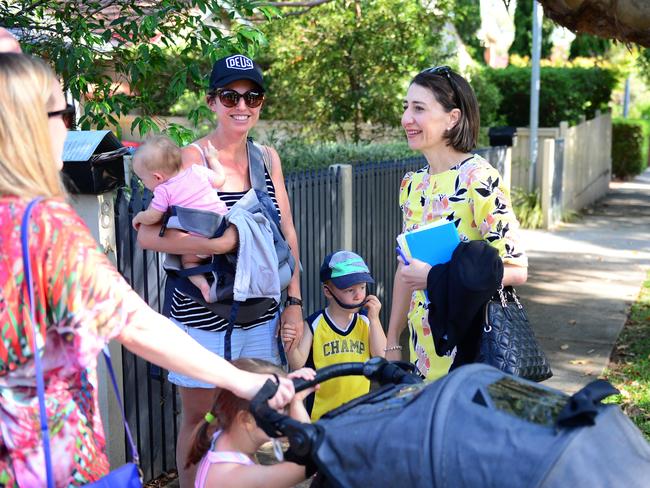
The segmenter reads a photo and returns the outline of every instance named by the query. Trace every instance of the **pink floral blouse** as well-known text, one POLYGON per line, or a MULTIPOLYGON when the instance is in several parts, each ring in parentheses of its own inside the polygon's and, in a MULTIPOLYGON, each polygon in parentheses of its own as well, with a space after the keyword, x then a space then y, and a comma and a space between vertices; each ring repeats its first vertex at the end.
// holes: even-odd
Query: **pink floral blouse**
MULTIPOLYGON (((100 250, 82 221, 67 203, 54 199, 41 202, 33 209, 30 232, 30 253, 33 273, 39 348, 43 363, 52 454, 57 487, 79 486, 93 481, 108 473, 109 465, 104 451, 105 441, 97 403, 96 363, 98 354, 109 340, 147 308, 100 250)), ((0 485, 27 487, 46 486, 33 357, 34 348, 26 327, 31 327, 21 254, 20 223, 27 201, 13 197, 0 197, 0 325, 3 331, 0 346, 0 485)))

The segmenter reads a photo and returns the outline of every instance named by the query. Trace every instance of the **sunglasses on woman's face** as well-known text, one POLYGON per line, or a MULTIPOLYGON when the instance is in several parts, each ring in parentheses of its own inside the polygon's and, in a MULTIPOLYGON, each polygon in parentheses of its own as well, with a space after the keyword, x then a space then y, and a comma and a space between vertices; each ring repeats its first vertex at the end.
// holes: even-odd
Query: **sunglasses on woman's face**
POLYGON ((75 109, 73 105, 67 104, 66 108, 56 111, 47 112, 48 118, 61 117, 66 127, 66 128, 70 129, 74 126, 75 109))
POLYGON ((250 108, 255 108, 261 105, 265 97, 264 93, 256 90, 250 90, 242 94, 234 90, 228 89, 219 89, 216 94, 221 104, 228 108, 232 108, 238 105, 240 99, 243 98, 246 105, 250 108))
POLYGON ((451 76, 452 71, 449 66, 438 66, 423 70, 422 73, 425 73, 434 75, 438 75, 444 77, 448 80, 449 84, 452 89, 454 94, 457 101, 460 102, 460 98, 457 90, 451 76))

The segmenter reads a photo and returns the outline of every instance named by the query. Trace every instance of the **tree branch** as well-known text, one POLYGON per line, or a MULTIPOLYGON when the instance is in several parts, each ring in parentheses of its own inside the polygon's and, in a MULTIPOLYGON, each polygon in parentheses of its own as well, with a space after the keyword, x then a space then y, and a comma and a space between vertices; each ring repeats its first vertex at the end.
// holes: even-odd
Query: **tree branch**
POLYGON ((26 15, 40 6, 47 3, 49 1, 47 0, 42 0, 33 3, 26 8, 16 13, 16 16, 22 16, 26 15))
POLYGON ((293 7, 305 7, 308 9, 327 3, 331 2, 333 0, 311 0, 307 1, 299 1, 291 2, 293 1, 283 2, 268 2, 264 3, 264 6, 268 6, 280 8, 293 7))

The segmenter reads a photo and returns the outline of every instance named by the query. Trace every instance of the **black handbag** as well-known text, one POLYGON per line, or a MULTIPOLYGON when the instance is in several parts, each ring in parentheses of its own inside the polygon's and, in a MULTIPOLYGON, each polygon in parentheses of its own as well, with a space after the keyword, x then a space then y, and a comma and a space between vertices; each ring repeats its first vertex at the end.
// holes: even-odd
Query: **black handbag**
POLYGON ((553 374, 545 354, 539 345, 536 339, 523 306, 520 302, 514 288, 508 286, 500 288, 496 294, 485 304, 483 329, 479 353, 478 362, 491 365, 507 373, 530 380, 538 382, 548 379, 553 374))

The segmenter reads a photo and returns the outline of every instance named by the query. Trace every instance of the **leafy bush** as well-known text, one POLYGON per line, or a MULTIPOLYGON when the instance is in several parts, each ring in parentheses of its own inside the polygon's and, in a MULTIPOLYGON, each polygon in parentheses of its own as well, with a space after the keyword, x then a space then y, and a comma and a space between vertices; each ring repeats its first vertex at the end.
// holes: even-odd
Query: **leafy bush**
POLYGON ((605 54, 612 44, 611 40, 587 34, 578 34, 571 44, 569 58, 573 59, 577 57, 592 57, 601 56, 605 54))
POLYGON ((614 119, 612 127, 612 170, 615 176, 622 178, 626 178, 634 176, 641 173, 647 166, 648 158, 648 140, 650 136, 650 124, 646 121, 642 120, 622 119, 614 119))
POLYGON ((513 209, 522 228, 531 229, 541 228, 543 224, 543 217, 540 198, 537 189, 531 192, 527 192, 520 188, 515 187, 512 191, 512 201, 513 209))
MULTIPOLYGON (((509 51, 510 54, 517 54, 523 56, 530 56, 532 49, 532 2, 528 1, 518 1, 516 7, 514 18, 515 32, 515 37, 509 51)), ((547 17, 544 17, 542 23, 542 34, 541 57, 546 58, 550 56, 553 43, 551 38, 554 27, 554 23, 547 17)))
POLYGON ((396 160, 420 156, 419 154, 411 150, 406 142, 386 143, 382 144, 376 143, 369 144, 359 143, 338 143, 306 144, 297 140, 292 140, 280 144, 276 146, 282 161, 283 170, 285 174, 301 170, 325 168, 333 164, 357 164, 372 161, 396 160))
MULTIPOLYGON (((540 127, 555 127, 562 121, 577 123, 581 117, 592 118, 597 110, 606 110, 611 97, 611 93, 617 82, 617 74, 616 70, 597 68, 577 68, 541 67, 539 121, 540 127)), ((529 125, 530 86, 531 71, 529 67, 510 67, 503 69, 487 69, 483 72, 503 96, 497 112, 504 116, 507 125, 524 127, 529 125)))
POLYGON ((478 100, 480 111, 480 124, 481 128, 488 128, 493 126, 504 125, 505 123, 503 116, 499 114, 499 109, 503 101, 503 96, 496 85, 492 83, 487 70, 481 69, 469 74, 469 80, 478 100))
POLYGON ((332 140, 345 135, 356 142, 364 139, 363 124, 396 126, 399 122, 402 110, 402 100, 409 80, 417 72, 433 63, 440 64, 443 48, 447 6, 440 3, 435 10, 425 8, 421 3, 408 0, 385 0, 381 2, 330 2, 301 15, 289 16, 262 26, 270 42, 261 59, 269 68, 265 73, 270 94, 265 107, 267 116, 274 119, 302 122, 301 136, 312 134, 332 140))
POLYGON ((480 63, 484 63, 483 54, 484 49, 481 42, 478 38, 477 34, 481 26, 480 0, 455 0, 455 6, 451 12, 454 26, 458 34, 472 58, 480 63))

